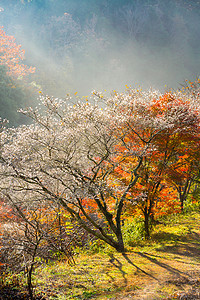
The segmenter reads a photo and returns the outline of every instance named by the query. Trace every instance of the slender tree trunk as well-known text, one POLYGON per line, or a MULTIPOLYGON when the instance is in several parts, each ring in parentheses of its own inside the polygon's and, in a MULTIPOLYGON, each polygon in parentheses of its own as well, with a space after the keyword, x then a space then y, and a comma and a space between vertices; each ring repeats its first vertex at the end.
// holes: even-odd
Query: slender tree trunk
POLYGON ((30 268, 28 271, 27 278, 27 283, 29 295, 31 300, 33 300, 33 292, 32 279, 32 275, 34 267, 35 260, 37 251, 40 241, 40 239, 36 242, 32 257, 32 260, 30 268))
POLYGON ((149 222, 149 216, 147 208, 145 208, 144 215, 144 220, 145 234, 145 238, 147 241, 150 237, 149 222))
POLYGON ((184 203, 187 198, 188 195, 191 187, 192 181, 192 179, 188 179, 183 187, 183 189, 181 185, 178 189, 178 190, 180 202, 181 210, 182 214, 184 211, 184 203))
POLYGON ((181 211, 183 214, 184 210, 184 199, 183 195, 180 195, 180 201, 181 211))
POLYGON ((34 263, 32 263, 27 275, 27 283, 29 295, 31 300, 33 300, 33 294, 32 279, 33 264, 34 263))

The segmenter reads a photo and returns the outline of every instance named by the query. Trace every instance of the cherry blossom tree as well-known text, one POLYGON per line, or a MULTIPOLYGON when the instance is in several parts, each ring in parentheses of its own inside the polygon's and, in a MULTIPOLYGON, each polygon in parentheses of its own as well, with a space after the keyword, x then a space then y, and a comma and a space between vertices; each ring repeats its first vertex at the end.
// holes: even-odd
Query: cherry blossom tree
MULTIPOLYGON (((162 146, 162 142, 157 142, 168 137, 169 132, 178 133, 191 128, 189 124, 194 121, 194 111, 200 110, 195 98, 188 101, 188 97, 179 92, 176 97, 182 97, 183 104, 173 107, 170 100, 165 102, 163 109, 165 113, 156 113, 155 105, 162 96, 158 91, 144 91, 128 89, 126 93, 114 93, 107 99, 100 93, 95 92, 89 101, 77 101, 75 105, 70 105, 71 98, 61 100, 46 96, 41 96, 42 108, 34 110, 30 108, 21 112, 32 118, 34 123, 28 126, 24 126, 14 129, 9 129, 1 134, 2 149, 1 154, 1 190, 3 197, 12 199, 12 201, 31 203, 45 201, 54 201, 63 207, 79 225, 92 235, 102 240, 120 252, 125 252, 121 226, 121 218, 125 204, 139 178, 143 176, 141 171, 144 161, 151 158, 153 152, 159 150, 164 157, 166 148, 162 146), (126 181, 123 176, 114 176, 119 169, 126 173, 126 181)), ((143 200, 141 191, 141 202, 143 200)))

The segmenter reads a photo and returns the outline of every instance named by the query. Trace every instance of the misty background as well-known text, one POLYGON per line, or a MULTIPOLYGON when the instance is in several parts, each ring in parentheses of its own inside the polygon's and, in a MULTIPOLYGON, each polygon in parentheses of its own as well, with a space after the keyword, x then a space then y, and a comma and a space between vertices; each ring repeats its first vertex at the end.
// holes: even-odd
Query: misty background
MULTIPOLYGON (((199 75, 200 59, 200 1, 184 0, 57 0, 0 0, 0 23, 7 35, 13 35, 25 51, 26 64, 36 67, 36 71, 30 78, 30 82, 44 93, 58 97, 64 97, 68 93, 72 94, 77 92, 79 96, 89 95, 92 90, 125 91, 125 85, 133 86, 140 86, 145 89, 151 87, 158 89, 178 88, 186 79, 193 80, 199 75)), ((35 101, 36 94, 31 101, 27 99, 27 103, 35 101)))

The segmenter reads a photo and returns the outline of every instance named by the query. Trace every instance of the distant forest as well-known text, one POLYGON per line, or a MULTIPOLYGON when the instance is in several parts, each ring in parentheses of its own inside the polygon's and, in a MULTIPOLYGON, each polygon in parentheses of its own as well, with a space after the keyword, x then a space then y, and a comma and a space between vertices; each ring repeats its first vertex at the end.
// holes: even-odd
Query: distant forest
POLYGON ((81 95, 87 95, 93 90, 115 90, 123 91, 126 84, 131 85, 139 84, 143 88, 152 87, 163 91, 164 87, 169 88, 177 88, 187 79, 192 80, 199 76, 200 58, 199 54, 200 44, 199 34, 200 30, 200 1, 182 0, 86 0, 0 0, 0 22, 7 34, 15 37, 17 42, 25 49, 26 64, 36 68, 36 73, 30 78, 34 85, 47 94, 63 97, 67 94, 77 92, 81 95))

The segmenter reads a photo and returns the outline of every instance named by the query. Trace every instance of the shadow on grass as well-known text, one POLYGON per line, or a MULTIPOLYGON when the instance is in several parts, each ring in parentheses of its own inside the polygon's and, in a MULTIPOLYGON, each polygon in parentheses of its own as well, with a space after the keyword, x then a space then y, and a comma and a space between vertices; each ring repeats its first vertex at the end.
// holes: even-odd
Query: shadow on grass
POLYGON ((174 241, 179 241, 183 239, 183 236, 172 233, 161 231, 160 232, 152 234, 152 239, 162 244, 163 243, 172 241, 176 242, 174 241))
POLYGON ((159 280, 152 275, 140 268, 132 262, 126 253, 121 254, 123 255, 123 256, 126 260, 126 261, 137 269, 137 271, 139 271, 148 276, 158 281, 159 280))
MULTIPOLYGON (((181 235, 165 232, 158 232, 160 233, 154 234, 153 239, 159 243, 159 249, 156 248, 157 254, 149 254, 145 252, 134 252, 138 255, 143 258, 148 260, 154 264, 169 272, 174 275, 178 276, 180 278, 186 278, 188 274, 172 266, 165 262, 161 261, 161 260, 166 258, 161 253, 175 254, 180 257, 180 256, 185 257, 183 256, 198 258, 200 257, 200 233, 192 232, 181 235)), ((157 281, 160 281, 156 277, 137 266, 130 258, 126 252, 122 254, 126 261, 139 271, 157 281)), ((124 279, 124 283, 127 284, 126 274, 128 274, 122 270, 122 266, 123 267, 121 262, 111 254, 109 260, 115 267, 119 269, 124 279)), ((171 262, 171 259, 168 260, 171 262)))
MULTIPOLYGON (((109 262, 116 268, 120 271, 123 277, 124 283, 126 286, 127 284, 127 279, 126 277, 127 273, 122 269, 123 267, 123 265, 113 254, 109 254, 110 258, 109 262)), ((122 253, 122 255, 128 263, 132 265, 137 271, 139 271, 147 276, 148 276, 157 281, 159 280, 152 275, 142 269, 132 262, 131 260, 126 253, 122 253)), ((113 282, 116 280, 108 273, 107 272, 107 277, 108 275, 113 282)))
POLYGON ((177 269, 168 265, 168 264, 158 261, 155 257, 153 257, 147 253, 143 252, 144 253, 138 252, 136 252, 137 254, 146 259, 147 259, 153 263, 163 268, 164 269, 165 269, 171 273, 175 275, 179 275, 180 276, 185 277, 186 274, 184 272, 180 271, 177 269))
POLYGON ((162 252, 171 253, 183 256, 192 257, 200 257, 200 234, 195 232, 187 233, 186 235, 182 236, 176 235, 172 233, 161 232, 159 233, 154 235, 153 238, 157 240, 161 245, 161 247, 156 251, 162 252), (175 243, 176 244, 170 245, 165 245, 166 242, 171 242, 171 241, 175 243))
MULTIPOLYGON (((127 274, 126 272, 122 270, 122 263, 116 258, 115 258, 113 254, 108 255, 110 256, 110 258, 109 262, 113 264, 112 265, 116 267, 121 273, 123 277, 125 285, 127 284, 127 280, 125 275, 127 274)), ((111 279, 113 279, 112 276, 111 279)))

